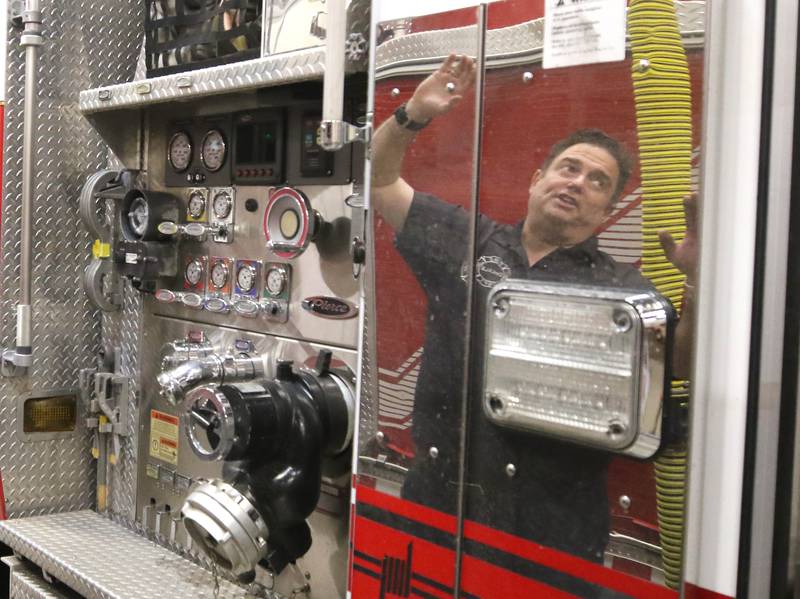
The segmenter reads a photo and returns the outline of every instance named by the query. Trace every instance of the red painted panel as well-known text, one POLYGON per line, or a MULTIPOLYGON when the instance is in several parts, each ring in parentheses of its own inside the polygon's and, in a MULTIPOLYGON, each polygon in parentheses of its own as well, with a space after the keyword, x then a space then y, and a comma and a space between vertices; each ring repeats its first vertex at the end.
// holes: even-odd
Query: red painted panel
POLYGON ((709 590, 701 588, 687 582, 684 585, 684 599, 734 599, 733 597, 725 595, 709 590))
MULTIPOLYGON (((384 558, 403 559, 411 542, 413 549, 413 563, 409 566, 413 584, 422 587, 424 577, 439 585, 427 586, 423 589, 437 597, 443 586, 453 588, 455 551, 414 536, 411 531, 402 529, 403 524, 388 526, 358 515, 354 519, 352 540, 354 552, 350 562, 354 565, 351 581, 354 597, 378 597, 381 562, 384 558)), ((654 584, 601 566, 509 534, 466 520, 464 528, 464 538, 487 548, 496 550, 601 587, 622 592, 631 597, 646 599, 677 599, 677 593, 654 584)), ((462 587, 463 593, 486 597, 569 597, 565 592, 469 554, 463 556, 462 587)), ((376 507, 389 518, 392 514, 403 518, 395 522, 455 532, 455 517, 368 488, 356 486, 357 504, 376 507)))

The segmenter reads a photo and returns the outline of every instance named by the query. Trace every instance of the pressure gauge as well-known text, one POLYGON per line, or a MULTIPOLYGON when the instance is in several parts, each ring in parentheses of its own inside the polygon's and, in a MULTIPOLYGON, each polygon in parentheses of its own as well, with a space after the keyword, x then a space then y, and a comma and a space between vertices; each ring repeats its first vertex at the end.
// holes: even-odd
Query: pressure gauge
POLYGON ((216 289, 221 289, 225 287, 228 282, 229 271, 227 265, 221 261, 214 264, 211 271, 211 282, 216 289))
POLYGON ((206 133, 203 139, 201 147, 201 160, 206 169, 212 172, 219 171, 224 164, 227 150, 225 140, 222 132, 216 129, 212 129, 206 133))
POLYGON ((233 202, 231 196, 228 192, 223 191, 216 194, 213 199, 212 206, 215 217, 219 219, 226 219, 231 213, 233 202))
POLYGON ((191 218, 195 219, 199 219, 204 215, 206 207, 206 203, 204 195, 202 193, 195 191, 189 196, 188 205, 188 213, 191 218))
POLYGON ((287 274, 285 269, 280 266, 274 266, 269 268, 266 274, 266 290, 270 295, 275 297, 281 294, 285 289, 287 281, 287 274))
POLYGON ((128 210, 127 215, 128 223, 132 232, 139 238, 143 237, 148 227, 149 219, 149 209, 147 201, 144 197, 140 196, 133 199, 128 210))
POLYGON ((168 145, 168 160, 170 165, 175 172, 183 172, 188 168, 191 162, 192 154, 192 146, 190 137, 184 132, 177 132, 171 138, 168 145))
POLYGON ((250 264, 242 264, 237 273, 237 284, 240 290, 244 293, 250 292, 254 287, 256 280, 256 269, 250 264))
POLYGON ((192 287, 196 286, 201 280, 203 273, 203 264, 198 260, 192 260, 187 265, 185 269, 185 279, 192 287))

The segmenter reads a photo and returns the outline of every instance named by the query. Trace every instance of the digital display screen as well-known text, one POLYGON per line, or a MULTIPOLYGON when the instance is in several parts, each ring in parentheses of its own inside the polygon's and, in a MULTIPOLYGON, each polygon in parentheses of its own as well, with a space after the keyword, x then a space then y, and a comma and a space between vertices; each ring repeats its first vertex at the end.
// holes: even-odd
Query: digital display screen
POLYGON ((236 162, 242 164, 249 164, 255 162, 255 123, 239 124, 236 129, 236 162))
POLYGON ((257 147, 258 157, 257 161, 260 163, 268 163, 275 162, 276 158, 276 152, 278 133, 278 127, 276 122, 272 121, 258 124, 258 133, 257 137, 258 141, 257 147))

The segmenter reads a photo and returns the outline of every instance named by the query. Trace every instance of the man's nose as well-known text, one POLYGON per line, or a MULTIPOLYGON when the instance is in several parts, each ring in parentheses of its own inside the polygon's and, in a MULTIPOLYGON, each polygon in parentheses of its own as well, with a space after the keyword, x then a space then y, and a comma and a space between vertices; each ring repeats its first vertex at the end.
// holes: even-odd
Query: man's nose
POLYGON ((568 184, 569 188, 575 191, 579 191, 583 189, 585 184, 586 177, 584 173, 578 173, 569 179, 568 184))

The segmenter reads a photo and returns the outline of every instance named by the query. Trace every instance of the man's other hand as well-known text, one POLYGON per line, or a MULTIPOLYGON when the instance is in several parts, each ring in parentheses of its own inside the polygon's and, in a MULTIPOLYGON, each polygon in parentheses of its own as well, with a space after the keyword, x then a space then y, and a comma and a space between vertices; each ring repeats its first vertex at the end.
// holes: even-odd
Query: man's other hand
POLYGON ((410 119, 416 122, 425 122, 437 116, 447 113, 462 100, 466 91, 473 85, 475 78, 475 61, 470 57, 463 55, 450 54, 438 69, 419 84, 410 100, 406 103, 406 111, 410 119))
POLYGON ((685 275, 689 284, 694 284, 698 260, 699 244, 698 238, 697 193, 692 193, 684 197, 683 201, 686 224, 686 231, 682 241, 676 242, 672 235, 667 231, 659 231, 659 238, 667 259, 680 271, 685 275))

